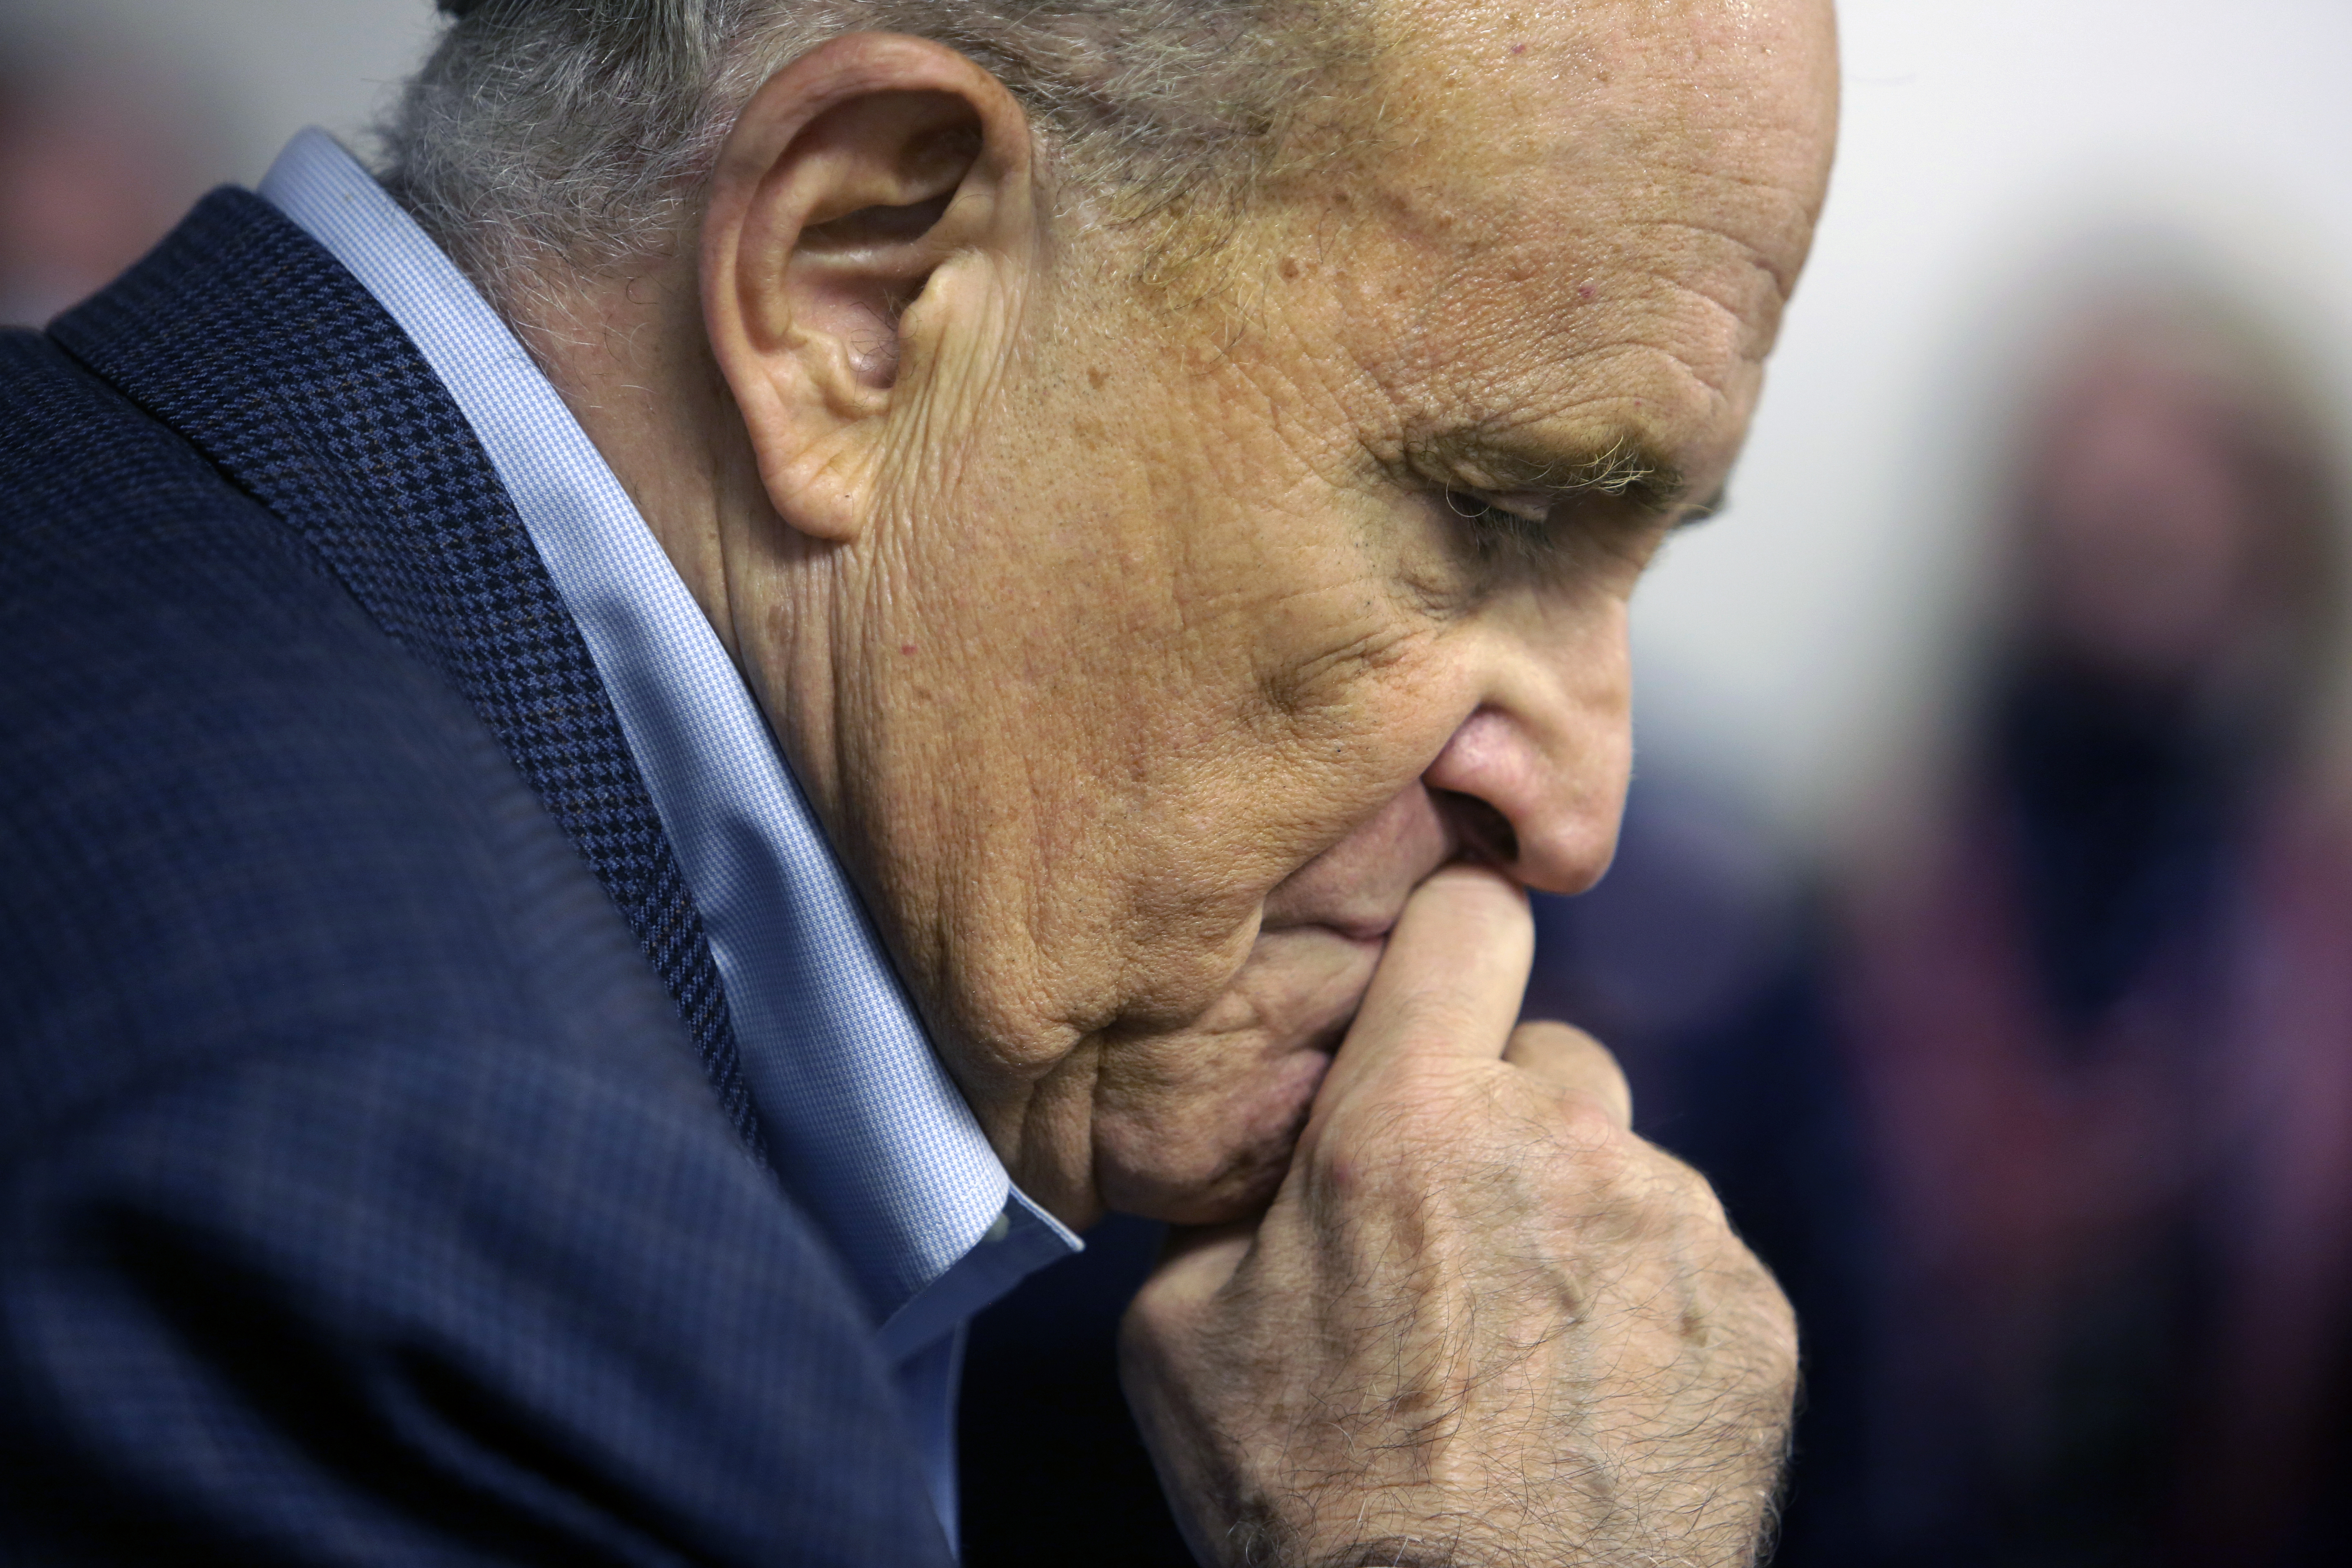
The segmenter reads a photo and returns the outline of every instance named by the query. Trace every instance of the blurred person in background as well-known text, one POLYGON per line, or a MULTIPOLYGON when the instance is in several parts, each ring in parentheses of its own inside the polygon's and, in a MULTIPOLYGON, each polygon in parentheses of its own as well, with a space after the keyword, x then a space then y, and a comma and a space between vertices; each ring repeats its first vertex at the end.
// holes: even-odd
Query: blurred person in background
POLYGON ((2170 288, 2104 301, 2064 342, 2036 403, 2007 512, 2003 591, 1958 726, 1899 797, 1898 829, 1836 877, 1795 941, 1727 813, 1693 810, 1671 782, 1635 788, 1620 862, 1596 894, 1542 912, 1547 942, 1529 1001, 1612 1033, 1647 1105, 1643 1129, 1710 1174, 1745 1235, 1780 1276, 1806 1326, 1809 1388, 1782 1563, 2268 1564, 2338 1562, 2347 1502, 2347 1347, 2352 1337, 2352 839, 2322 719, 2344 593, 2340 498, 2315 398, 2267 331, 2211 293, 2170 288))
POLYGON ((2012 505, 2011 616, 1986 659, 1980 705, 1946 788, 1926 793, 1909 845, 1861 874, 1848 895, 1843 1003, 1871 1169, 1893 1242, 1872 1395, 1874 1496, 1885 1540, 1907 1560, 2247 1563, 2336 1558, 2335 1530, 2302 1531, 2323 1465, 2340 1462, 2347 1258, 2352 1255, 2352 837, 2316 742, 2343 584, 2339 505, 2322 429, 2284 355, 2229 306, 2179 292, 2100 310, 2052 381, 2012 505))
POLYGON ((39 324, 102 287, 160 239, 210 183, 224 161, 216 111, 184 68, 168 71, 156 65, 131 40, 89 28, 59 36, 0 19, 0 324, 39 324))

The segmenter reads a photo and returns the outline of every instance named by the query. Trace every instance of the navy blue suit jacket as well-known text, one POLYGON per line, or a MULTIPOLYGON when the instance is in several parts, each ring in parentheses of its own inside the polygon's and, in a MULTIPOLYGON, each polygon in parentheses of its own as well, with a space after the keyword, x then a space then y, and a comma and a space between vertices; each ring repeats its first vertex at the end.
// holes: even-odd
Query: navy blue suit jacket
POLYGON ((765 1164, 740 1078, 723 997, 694 909, 585 648, 465 421, 396 326, 328 254, 257 197, 217 193, 132 274, 43 334, 0 333, 0 1559, 39 1563, 944 1563, 949 1558, 866 1321, 835 1261, 765 1164))

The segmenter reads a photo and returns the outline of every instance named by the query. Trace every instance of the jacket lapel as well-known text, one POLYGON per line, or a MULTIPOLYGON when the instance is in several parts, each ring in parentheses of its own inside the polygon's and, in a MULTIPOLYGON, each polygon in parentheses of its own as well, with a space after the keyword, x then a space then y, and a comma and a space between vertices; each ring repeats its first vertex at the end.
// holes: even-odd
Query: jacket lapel
POLYGON ((480 714, 620 909, 674 999, 724 1107, 749 1147, 764 1157, 721 986, 698 914, 584 642, 465 418, 397 325, 329 253, 258 197, 229 188, 208 196, 155 251, 106 291, 52 324, 51 334, 68 352, 180 434, 239 485, 302 533, 378 625, 445 677, 480 714))

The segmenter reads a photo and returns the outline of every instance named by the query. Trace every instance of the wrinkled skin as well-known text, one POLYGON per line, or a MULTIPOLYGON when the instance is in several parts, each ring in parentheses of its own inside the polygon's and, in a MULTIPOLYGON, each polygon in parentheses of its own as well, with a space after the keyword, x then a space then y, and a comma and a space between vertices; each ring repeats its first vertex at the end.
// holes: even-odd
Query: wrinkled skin
POLYGON ((992 269, 952 260, 906 315, 887 416, 775 438, 827 454, 769 482, 789 523, 824 481, 855 484, 850 536, 818 550, 721 534, 726 623, 812 794, 874 900, 961 1084, 1024 1188, 1079 1223, 1106 1205, 1195 1222, 1262 1205, 1405 896, 1469 831, 1433 791, 1468 796, 1509 823, 1521 879, 1564 891, 1588 885, 1609 859, 1627 763, 1625 597, 1680 504, 1705 499, 1731 463, 1820 195, 1827 124, 1819 48, 1797 23, 1704 3, 1520 36, 1480 7, 1398 9, 1387 20, 1389 132, 1276 194, 1217 261, 1218 288, 1199 304, 1126 288, 1075 241, 1045 242, 992 269), (1563 470, 1622 443, 1654 453, 1685 479, 1659 507, 1542 493, 1520 471, 1563 470), (1524 515, 1545 551, 1488 562, 1452 489, 1524 515))
POLYGON ((1523 887, 1578 891, 1608 863, 1628 767, 1626 600, 1664 534, 1720 486, 1737 451, 1822 198, 1833 121, 1834 49, 1824 0, 1641 0, 1535 9, 1496 0, 1393 0, 1343 119, 1195 275, 1147 286, 1126 237, 1051 191, 1022 111, 986 73, 936 46, 870 35, 837 39, 777 73, 744 111, 714 174, 697 245, 525 329, 738 660, 883 931, 966 1098, 1024 1189, 1077 1226, 1112 1206, 1202 1226, 1148 1289, 1129 1326, 1129 1384, 1195 1545, 1213 1561, 1333 1562, 1367 1542, 1454 1542, 1459 1561, 1744 1561, 1771 1485, 1794 1363, 1787 1310, 1696 1177, 1630 1134, 1606 1053, 1570 1033, 1511 1030, 1528 960, 1523 887))
POLYGON ((1731 1232, 1703 1178, 1629 1131, 1630 1099, 1613 1060, 1591 1038, 1556 1023, 1511 1026, 1533 942, 1522 895, 1489 869, 1454 866, 1417 890, 1309 1120, 1278 1196, 1261 1220, 1184 1236, 1130 1310, 1123 1336, 1123 1380, 1189 1539, 1203 1563, 1329 1565, 1751 1563, 1781 1468, 1796 1362, 1794 1324, 1779 1289, 1731 1232))

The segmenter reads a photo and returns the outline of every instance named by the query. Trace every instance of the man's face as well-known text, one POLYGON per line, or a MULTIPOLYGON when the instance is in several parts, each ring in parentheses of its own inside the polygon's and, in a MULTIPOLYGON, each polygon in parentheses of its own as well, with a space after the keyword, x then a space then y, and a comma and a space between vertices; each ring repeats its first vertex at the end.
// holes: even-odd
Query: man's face
POLYGON ((1828 5, 1812 0, 1549 8, 1457 1, 1388 7, 1377 89, 1349 146, 1272 199, 1214 264, 1152 290, 1118 281, 1080 225, 1055 240, 1002 370, 942 364, 893 474, 863 566, 864 646, 837 659, 845 787, 828 809, 957 1077, 1025 1190, 1081 1223, 1102 1204, 1191 1222, 1237 1215, 1265 1198, 1408 891, 1450 857, 1485 854, 1541 889, 1580 889, 1610 858, 1628 761, 1626 596, 1667 528, 1721 485, 1750 414, 1764 357, 1821 200, 1834 110, 1828 5))

